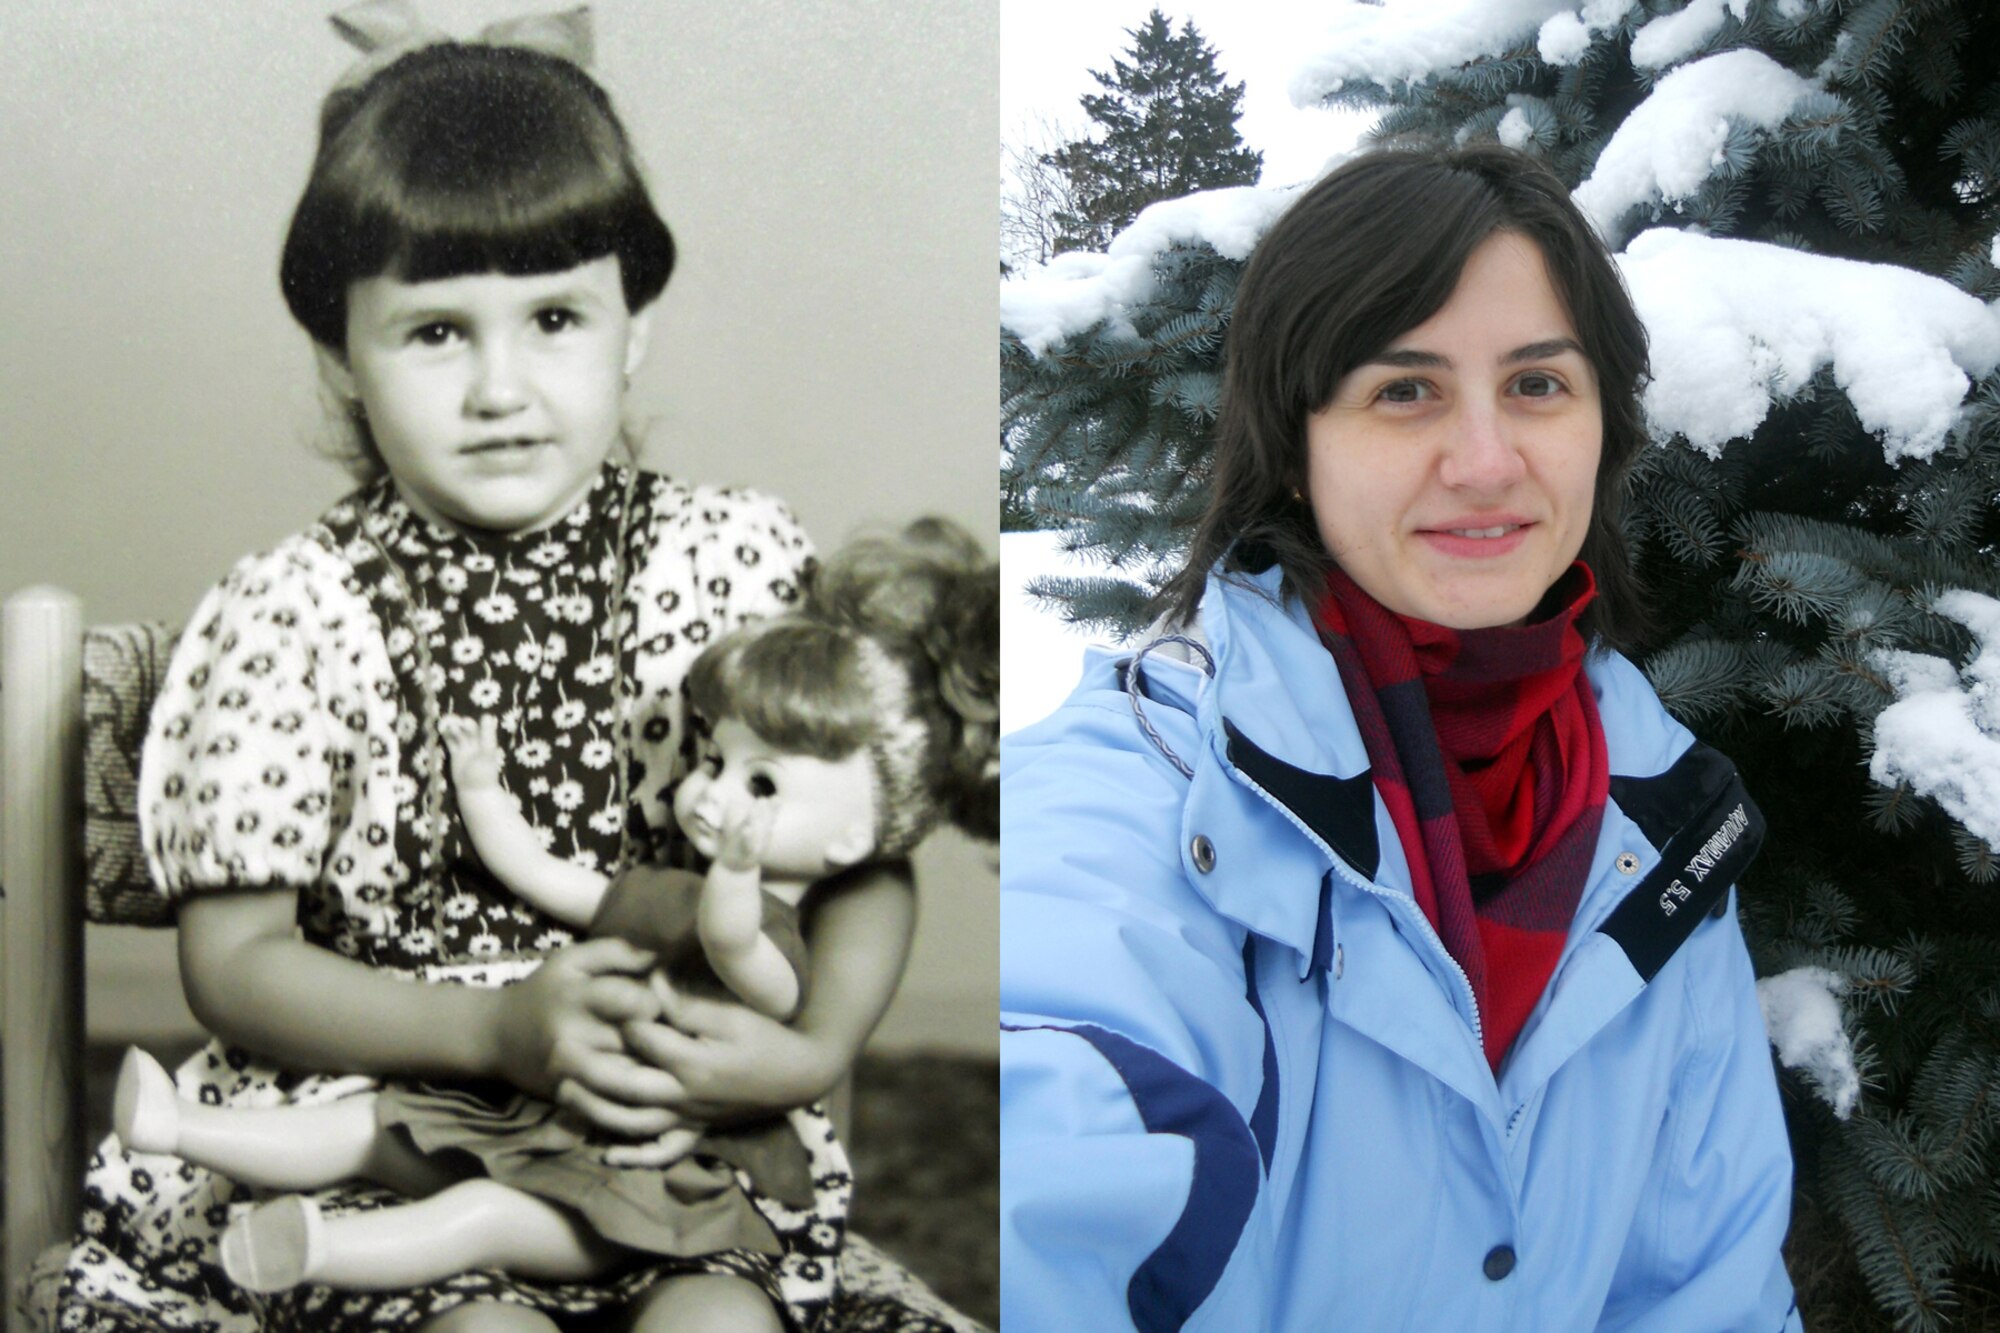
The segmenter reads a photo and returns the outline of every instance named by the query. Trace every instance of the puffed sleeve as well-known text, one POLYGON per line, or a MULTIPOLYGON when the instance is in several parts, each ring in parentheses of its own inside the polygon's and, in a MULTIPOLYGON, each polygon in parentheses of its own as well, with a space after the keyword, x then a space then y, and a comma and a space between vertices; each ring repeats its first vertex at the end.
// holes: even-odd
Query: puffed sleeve
POLYGON ((338 802, 327 704, 320 695, 314 648, 322 631, 319 608, 298 568, 281 553, 246 559, 201 602, 175 654, 142 751, 140 795, 142 834, 155 884, 171 899, 204 889, 305 886, 318 880, 329 844, 332 812, 338 802))
POLYGON ((642 826, 635 830, 652 857, 669 854, 665 841, 672 826, 671 791, 689 755, 682 684, 695 658, 718 637, 745 622, 790 611, 800 604, 813 561, 813 545, 784 504, 759 492, 707 486, 692 489, 662 477, 653 477, 648 551, 635 572, 632 602, 636 613, 635 698, 631 777, 642 826))
POLYGON ((700 600, 717 634, 739 624, 797 609, 814 561, 813 546, 795 517, 780 500, 756 491, 706 488, 697 492, 697 504, 705 517, 699 540, 691 546, 700 600))

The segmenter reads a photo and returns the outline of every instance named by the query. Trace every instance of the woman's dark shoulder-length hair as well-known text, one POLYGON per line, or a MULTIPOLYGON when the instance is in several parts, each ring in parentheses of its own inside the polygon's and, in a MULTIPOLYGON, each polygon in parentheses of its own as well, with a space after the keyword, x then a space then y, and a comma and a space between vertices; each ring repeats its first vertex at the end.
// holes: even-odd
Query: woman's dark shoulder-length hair
POLYGON ((335 89, 322 108, 318 149, 307 185, 291 221, 280 264, 280 284, 291 312, 317 343, 338 354, 345 348, 348 286, 384 274, 410 283, 487 272, 521 275, 563 271, 608 255, 618 256, 626 306, 636 313, 660 294, 673 270, 675 246, 646 189, 623 127, 603 89, 580 66, 559 57, 523 48, 444 42, 417 48, 355 87, 335 89))
POLYGON ((1638 396, 1649 369, 1645 332, 1606 248, 1552 172, 1525 154, 1494 145, 1433 152, 1386 149, 1357 156, 1309 188, 1261 239, 1240 281, 1231 318, 1208 504, 1191 541, 1187 563, 1161 593, 1158 605, 1179 620, 1192 619, 1212 565, 1238 571, 1281 565, 1285 595, 1312 600, 1330 563, 1304 492, 1306 419, 1329 403, 1340 380, 1445 305, 1470 254, 1495 232, 1519 233, 1535 242, 1600 385, 1604 440, 1592 514, 1580 554, 1596 575, 1599 594, 1580 622, 1586 636, 1611 647, 1631 648, 1644 637, 1646 615, 1620 526, 1625 474, 1647 441, 1638 396))

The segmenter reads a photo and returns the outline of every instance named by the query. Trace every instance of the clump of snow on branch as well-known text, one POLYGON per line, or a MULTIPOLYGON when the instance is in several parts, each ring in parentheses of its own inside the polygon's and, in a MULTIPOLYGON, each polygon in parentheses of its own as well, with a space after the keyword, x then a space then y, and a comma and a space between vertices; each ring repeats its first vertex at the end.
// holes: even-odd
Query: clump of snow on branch
POLYGON ((1802 1072, 1840 1119, 1848 1118, 1860 1096, 1860 1081, 1836 996, 1849 989, 1845 978, 1822 967, 1805 966, 1757 981, 1757 995, 1767 1034, 1783 1065, 1802 1072))
POLYGON ((1533 137, 1532 123, 1521 105, 1512 105, 1497 125, 1497 137, 1503 145, 1518 150, 1523 148, 1533 137))
POLYGON ((1961 671, 1941 659, 1920 654, 1882 651, 1873 660, 1889 677, 1900 698, 1877 716, 1874 729, 1875 749, 1870 762, 1870 778, 1886 787, 1901 784, 1933 799, 1968 831, 2000 850, 2000 600, 1959 589, 1938 597, 1933 609, 1967 626, 1981 646, 1961 671))
POLYGON ((1313 107, 1354 79, 1385 85, 1419 80, 1433 73, 1504 51, 1536 31, 1552 17, 1576 9, 1575 3, 1562 0, 1389 0, 1383 4, 1339 4, 1319 27, 1312 51, 1301 60, 1288 91, 1295 105, 1313 107))
POLYGON ((1063 338, 1108 320, 1114 328, 1126 324, 1126 310, 1145 301, 1153 289, 1155 258, 1173 245, 1207 244, 1226 258, 1242 260, 1293 198, 1295 187, 1275 188, 1244 186, 1202 192, 1148 206, 1102 253, 1073 252, 1055 256, 1048 264, 1001 283, 1000 323, 1038 355, 1063 338))
POLYGON ((1819 367, 1829 365, 1865 428, 1882 433, 1887 459, 1928 458, 1946 442, 1973 376, 1984 376, 2000 363, 2000 314, 1946 281, 1897 266, 1861 263, 1759 243, 1657 229, 1636 237, 1618 260, 1651 339, 1654 377, 1644 393, 1645 412, 1657 438, 1677 434, 1713 457, 1727 441, 1750 435, 1766 416, 1774 396, 1787 397, 1805 386, 1819 367))
POLYGON ((1747 17, 1750 0, 1691 0, 1685 9, 1653 19, 1636 31, 1630 49, 1630 58, 1635 67, 1645 69, 1663 68, 1676 63, 1697 49, 1721 28, 1726 15, 1733 15, 1740 21, 1747 17))
POLYGON ((1574 64, 1580 60, 1597 37, 1619 23, 1632 8, 1630 0, 1588 0, 1579 9, 1557 13, 1544 22, 1537 36, 1537 52, 1545 62, 1557 66, 1574 64))
POLYGON ((1782 122, 1799 100, 1819 90, 1817 85, 1795 74, 1759 51, 1740 49, 1713 55, 1675 70, 1661 78, 1650 95, 1625 118, 1599 155, 1591 175, 1573 193, 1574 200, 1612 245, 1619 240, 1618 224, 1630 210, 1646 205, 1675 203, 1695 195, 1719 166, 1733 120, 1770 130, 1782 122))

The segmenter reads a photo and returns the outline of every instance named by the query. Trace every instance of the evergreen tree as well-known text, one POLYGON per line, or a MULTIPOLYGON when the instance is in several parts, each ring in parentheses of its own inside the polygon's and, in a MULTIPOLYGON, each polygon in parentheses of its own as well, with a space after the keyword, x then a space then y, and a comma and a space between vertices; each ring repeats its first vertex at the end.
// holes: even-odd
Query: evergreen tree
MULTIPOLYGON (((1770 838, 1741 891, 1745 924, 1761 975, 1815 963, 1849 978, 1844 1014, 1866 1088, 1858 1108, 1841 1120, 1792 1072, 1783 1081, 1796 1154, 1802 1220, 1831 1219, 1879 1308, 1901 1329, 1942 1329, 2000 1266, 2000 869, 1995 850, 1927 799, 1869 781, 1876 718, 1895 696, 1877 649, 1909 650, 1965 663, 1973 641, 1934 605, 1947 588, 2000 595, 2000 374, 1977 384, 1946 447, 1925 460, 1891 463, 1831 374, 1822 374, 1714 460, 1673 440, 1648 451, 1635 472, 1628 530, 1661 630, 1642 663, 1670 709, 1736 761, 1769 817, 1770 838)), ((1734 124, 1705 185, 1675 206, 1642 207, 1613 223, 1621 235, 1657 223, 1921 270, 1992 302, 2000 293, 1993 243, 2000 226, 2000 8, 1965 0, 1708 0, 1647 0, 1624 7, 1593 2, 1574 23, 1575 47, 1546 57, 1536 29, 1464 64, 1410 78, 1348 79, 1328 100, 1384 109, 1377 140, 1429 145, 1501 138, 1545 158, 1573 189, 1589 178, 1615 132, 1672 69, 1727 50, 1753 49, 1818 86, 1775 125, 1734 124), (1665 15, 1700 29, 1666 65, 1635 58, 1634 39, 1665 15)), ((1038 588, 1080 620, 1131 629, 1198 512, 1217 397, 1220 344, 1240 263, 1199 245, 1164 252, 1145 303, 1034 355, 1013 335, 1003 341, 1003 403, 1012 469, 1037 469, 1031 504, 1077 548, 1114 563, 1109 575, 1038 588)), ((1808 1327, 1861 1327, 1828 1296, 1797 1268, 1808 1327)))
POLYGON ((1093 131, 1054 150, 1048 160, 1071 182, 1071 208, 1059 214, 1055 251, 1101 250, 1150 203, 1220 186, 1256 183, 1262 164, 1262 154, 1245 148, 1236 128, 1245 85, 1225 83, 1217 67, 1216 54, 1189 20, 1176 32, 1162 12, 1154 8, 1139 27, 1126 31, 1132 42, 1109 72, 1090 71, 1101 90, 1080 99, 1093 131))

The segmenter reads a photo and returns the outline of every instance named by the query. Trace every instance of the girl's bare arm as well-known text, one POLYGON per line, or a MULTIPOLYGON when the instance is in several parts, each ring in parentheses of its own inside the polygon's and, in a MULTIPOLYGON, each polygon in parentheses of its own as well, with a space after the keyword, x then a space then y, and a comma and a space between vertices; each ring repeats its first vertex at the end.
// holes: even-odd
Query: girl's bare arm
POLYGON ((200 894, 186 899, 180 908, 179 950, 184 989, 195 1016, 216 1035, 298 1069, 341 1072, 497 1077, 546 1096, 566 1079, 592 1089, 609 1104, 644 1096, 644 1085, 635 1090, 631 1062, 623 1053, 620 1022, 657 1006, 641 983, 627 979, 650 968, 654 956, 623 941, 603 938, 556 952, 527 981, 492 989, 405 980, 306 942, 294 930, 297 893, 288 888, 200 894))

